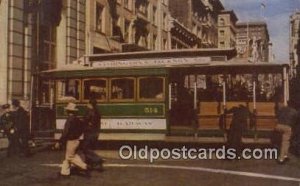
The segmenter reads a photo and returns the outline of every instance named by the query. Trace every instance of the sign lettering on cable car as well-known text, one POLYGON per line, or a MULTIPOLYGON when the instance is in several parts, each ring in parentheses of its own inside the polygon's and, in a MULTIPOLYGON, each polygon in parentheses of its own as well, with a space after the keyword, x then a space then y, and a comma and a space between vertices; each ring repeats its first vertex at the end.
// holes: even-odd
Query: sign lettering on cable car
POLYGON ((93 62, 93 67, 100 67, 104 68, 113 67, 138 67, 155 66, 182 65, 192 65, 203 64, 211 62, 211 57, 192 57, 188 58, 169 58, 149 59, 143 59, 123 60, 119 60, 103 61, 99 61, 93 62))

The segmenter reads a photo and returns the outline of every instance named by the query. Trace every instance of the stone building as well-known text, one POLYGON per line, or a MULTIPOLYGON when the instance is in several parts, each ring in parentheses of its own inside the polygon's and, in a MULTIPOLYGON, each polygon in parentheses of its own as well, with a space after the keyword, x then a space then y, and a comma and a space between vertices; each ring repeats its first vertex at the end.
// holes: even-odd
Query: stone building
POLYGON ((50 104, 51 91, 52 85, 46 82, 39 81, 38 72, 59 67, 63 65, 71 63, 85 55, 102 53, 156 50, 165 50, 185 48, 218 48, 218 16, 224 8, 219 0, 118 0, 31 0, 0 0, 0 42, 2 46, 0 53, 0 69, 1 73, 0 88, 0 98, 5 102, 12 98, 26 99, 35 98, 31 101, 37 105, 44 103, 50 104))
POLYGON ((40 84, 38 78, 34 76, 37 72, 58 67, 65 64, 71 63, 84 55, 111 52, 122 52, 148 50, 168 50, 170 45, 168 38, 169 15, 168 0, 90 0, 88 1, 82 0, 3 0, 0 3, 0 21, 1 25, 0 32, 0 43, 4 46, 1 52, 1 72, 0 94, 1 100, 8 100, 12 98, 29 99, 31 93, 35 94, 30 85, 34 85, 37 94, 43 92, 36 102, 48 102, 50 95, 49 90, 51 85, 47 84, 40 84))
POLYGON ((269 34, 266 22, 241 22, 236 24, 237 30, 237 37, 236 35, 237 47, 238 57, 241 58, 248 58, 249 61, 269 62, 269 47, 271 47, 270 42, 269 34))
POLYGON ((227 11, 223 10, 225 11, 221 11, 218 17, 218 48, 234 48, 236 45, 236 26, 235 26, 238 19, 234 11, 227 11))
POLYGON ((12 98, 29 99, 30 93, 31 76, 32 64, 32 48, 31 44, 32 36, 32 23, 30 22, 29 15, 25 16, 24 7, 24 2, 19 0, 0 0, 0 42, 1 46, 0 55, 0 97, 1 103, 5 103, 12 98))
POLYGON ((148 50, 163 50, 168 48, 168 19, 169 15, 168 8, 168 0, 113 0, 109 1, 105 0, 91 0, 86 2, 86 31, 87 45, 86 54, 113 52, 143 51, 148 50))
POLYGON ((290 57, 291 75, 293 75, 293 77, 296 73, 296 66, 299 65, 300 59, 299 57, 300 53, 300 12, 297 12, 290 16, 290 48, 289 46, 290 53, 290 57))
MULTIPOLYGON (((176 19, 180 23, 188 30, 190 30, 193 34, 197 36, 197 38, 201 40, 201 43, 196 42, 193 47, 202 48, 217 48, 218 44, 218 28, 217 24, 218 20, 218 15, 224 8, 222 4, 219 0, 173 0, 169 2, 170 13, 172 17, 176 19)), ((174 38, 172 41, 172 46, 175 46, 179 44, 174 38)), ((190 36, 187 38, 191 38, 190 36)))
POLYGON ((171 43, 171 49, 175 49, 194 48, 200 48, 201 46, 201 37, 199 36, 200 32, 198 33, 196 33, 189 29, 177 20, 178 19, 171 18, 170 23, 170 32, 169 32, 171 43))

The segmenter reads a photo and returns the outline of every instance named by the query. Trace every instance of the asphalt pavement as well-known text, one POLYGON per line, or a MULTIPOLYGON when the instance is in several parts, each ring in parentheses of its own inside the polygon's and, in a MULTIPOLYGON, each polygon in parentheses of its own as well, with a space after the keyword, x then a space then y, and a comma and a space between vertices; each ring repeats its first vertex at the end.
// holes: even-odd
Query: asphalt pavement
POLYGON ((90 185, 96 185, 113 186, 117 185, 142 186, 152 185, 159 186, 200 186, 217 186, 249 186, 300 186, 300 164, 299 159, 295 157, 291 157, 290 161, 283 165, 277 164, 275 160, 218 160, 214 159, 210 160, 187 160, 183 159, 175 160, 165 160, 159 159, 152 163, 147 160, 132 160, 121 160, 118 150, 101 150, 95 151, 105 159, 104 172, 91 171, 91 178, 75 175, 66 178, 58 176, 60 165, 64 157, 64 151, 53 151, 48 148, 36 148, 32 150, 35 154, 29 158, 22 158, 17 156, 10 158, 5 158, 5 151, 0 151, 0 166, 1 164, 0 174, 1 186, 38 185, 69 185, 73 186, 90 185))

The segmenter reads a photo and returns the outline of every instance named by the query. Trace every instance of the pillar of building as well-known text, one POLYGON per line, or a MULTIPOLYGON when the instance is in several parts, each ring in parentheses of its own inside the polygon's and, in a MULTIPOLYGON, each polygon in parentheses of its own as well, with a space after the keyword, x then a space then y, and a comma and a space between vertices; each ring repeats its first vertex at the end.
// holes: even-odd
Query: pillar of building
MULTIPOLYGON (((86 40, 86 18, 85 14, 86 10, 86 2, 83 0, 68 0, 64 1, 60 24, 57 28, 57 65, 58 67, 67 63, 68 64, 85 55, 86 52, 85 47, 87 43, 86 40)), ((91 50, 93 48, 87 47, 91 50)), ((89 50, 88 53, 91 53, 89 50)))
POLYGON ((162 39, 163 41, 162 36, 163 22, 163 20, 164 22, 163 17, 162 2, 161 1, 157 1, 157 6, 158 18, 157 33, 157 45, 156 49, 160 51, 162 50, 162 42, 163 44, 162 39))
POLYGON ((169 13, 168 18, 168 22, 167 20, 168 27, 167 25, 168 29, 167 27, 168 37, 168 50, 171 50, 172 48, 172 33, 171 31, 174 26, 173 21, 174 21, 174 17, 173 19, 169 13))
POLYGON ((134 43, 135 41, 135 27, 134 29, 135 22, 137 18, 134 16, 130 21, 130 23, 128 31, 129 32, 128 35, 129 33, 128 39, 130 44, 134 43))
POLYGON ((0 7, 0 41, 1 45, 0 56, 0 62, 1 60, 0 67, 0 104, 6 103, 6 102, 8 99, 7 89, 8 85, 7 82, 8 73, 7 68, 8 68, 7 64, 8 58, 8 32, 8 5, 10 1, 11 0, 1 0, 0 7))
POLYGON ((31 93, 31 87, 32 81, 31 83, 32 65, 32 45, 33 27, 34 25, 32 21, 33 20, 32 15, 33 17, 32 12, 25 17, 27 23, 24 29, 24 79, 23 83, 24 89, 23 96, 24 94, 24 100, 29 100, 31 93))
POLYGON ((8 77, 7 79, 8 83, 8 99, 15 98, 23 99, 23 93, 24 87, 23 83, 24 79, 24 35, 24 5, 23 1, 17 0, 9 0, 8 3, 8 47, 8 77))

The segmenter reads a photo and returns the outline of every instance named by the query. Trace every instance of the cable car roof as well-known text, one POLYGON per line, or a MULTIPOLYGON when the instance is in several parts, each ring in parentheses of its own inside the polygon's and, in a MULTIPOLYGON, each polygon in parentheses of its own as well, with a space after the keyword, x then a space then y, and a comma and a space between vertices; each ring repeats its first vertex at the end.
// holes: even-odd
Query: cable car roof
POLYGON ((58 68, 41 72, 41 76, 49 76, 64 72, 68 74, 74 72, 115 70, 115 71, 139 69, 141 70, 154 69, 166 69, 172 72, 177 71, 175 72, 181 71, 187 73, 208 73, 212 74, 221 73, 276 73, 281 73, 283 67, 289 68, 288 64, 279 63, 257 62, 250 62, 246 59, 232 58, 235 53, 235 49, 186 49, 188 50, 168 51, 163 51, 157 52, 153 51, 147 52, 137 52, 125 53, 103 54, 86 56, 77 60, 74 64, 65 65, 58 68))

